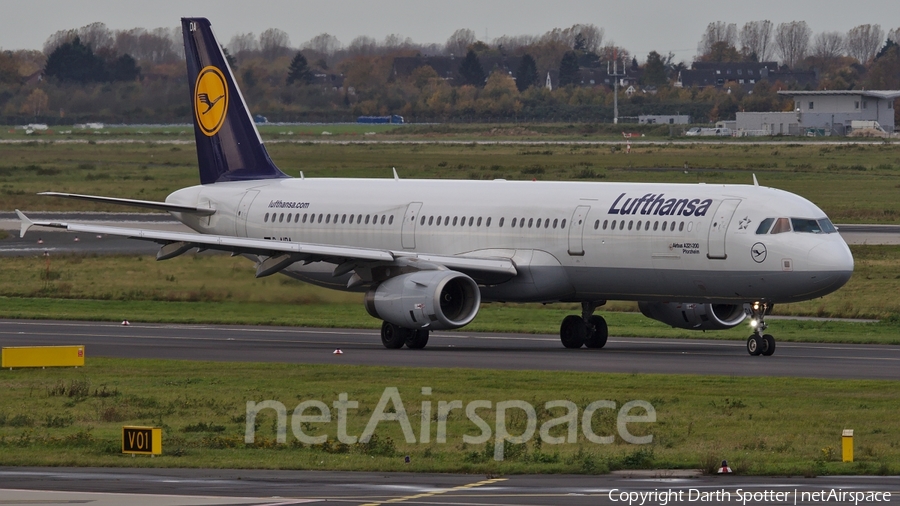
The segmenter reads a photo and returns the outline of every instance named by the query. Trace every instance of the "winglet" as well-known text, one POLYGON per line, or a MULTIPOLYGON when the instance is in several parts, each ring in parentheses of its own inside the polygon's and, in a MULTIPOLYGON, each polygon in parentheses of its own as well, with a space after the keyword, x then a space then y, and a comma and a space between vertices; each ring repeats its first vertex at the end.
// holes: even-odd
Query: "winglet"
POLYGON ((34 222, 25 215, 20 210, 16 209, 15 211, 17 215, 21 222, 20 227, 20 238, 23 237, 29 228, 34 225, 34 222))
POLYGON ((393 174, 394 180, 399 180, 399 177, 395 167, 393 167, 392 170, 393 170, 393 174))
POLYGON ((756 176, 754 172, 753 177, 753 182, 755 187, 759 187, 759 184, 756 176))

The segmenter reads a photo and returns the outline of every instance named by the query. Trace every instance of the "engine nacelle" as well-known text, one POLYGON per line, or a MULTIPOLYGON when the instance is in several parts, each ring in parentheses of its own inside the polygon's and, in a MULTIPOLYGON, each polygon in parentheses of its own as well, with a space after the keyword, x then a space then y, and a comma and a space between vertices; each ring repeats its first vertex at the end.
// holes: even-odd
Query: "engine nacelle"
POLYGON ((639 302, 639 308, 646 317, 657 320, 674 327, 695 330, 719 330, 732 328, 741 323, 747 317, 743 305, 739 304, 664 303, 660 302, 639 302))
POLYGON ((365 297, 365 306, 370 315, 405 328, 439 330, 459 328, 471 322, 475 317, 480 307, 481 297, 480 290, 474 280, 465 274, 448 270, 424 270, 400 275, 386 280, 368 292, 365 297))

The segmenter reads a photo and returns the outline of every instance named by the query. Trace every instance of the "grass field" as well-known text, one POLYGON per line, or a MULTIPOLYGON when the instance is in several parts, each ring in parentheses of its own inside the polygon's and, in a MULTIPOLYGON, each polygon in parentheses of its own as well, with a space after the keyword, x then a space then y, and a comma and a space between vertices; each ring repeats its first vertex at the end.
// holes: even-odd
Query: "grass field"
MULTIPOLYGON (((894 474, 900 472, 900 444, 897 440, 896 396, 897 382, 615 374, 368 367, 335 365, 229 364, 226 370, 218 363, 88 358, 85 369, 0 370, 0 465, 265 468, 488 473, 603 473, 617 469, 664 468, 697 468, 712 470, 724 458, 738 473, 763 475, 894 474), (536 408, 538 427, 567 413, 565 408, 544 408, 547 401, 562 400, 576 404, 578 419, 573 442, 554 443, 536 437, 523 444, 505 443, 503 462, 494 461, 496 431, 488 442, 468 443, 462 437, 483 434, 461 408, 446 416, 446 443, 437 443, 437 403, 456 400, 465 405, 477 400, 491 401, 489 407, 476 412, 491 428, 496 428, 496 402, 521 399, 536 408), (347 411, 347 434, 360 436, 387 387, 395 387, 410 421, 413 442, 407 442, 399 422, 380 421, 369 444, 339 444, 336 408, 329 423, 287 420, 285 444, 277 444, 275 411, 262 411, 257 418, 254 444, 245 445, 246 401, 274 400, 284 404, 289 415, 301 401, 319 400, 330 408, 342 392, 360 405, 347 411), (163 456, 157 459, 121 456, 121 426, 146 425, 163 427, 163 456), (650 445, 627 444, 616 429, 617 410, 633 399, 649 402, 656 411, 656 422, 627 424, 633 436, 653 436, 650 445), (600 409, 591 419, 591 428, 597 436, 616 436, 611 445, 588 442, 581 426, 584 407, 597 400, 615 401, 615 409, 600 409), (856 463, 839 463, 841 429, 855 429, 856 463), (294 434, 297 429, 310 436, 329 436, 325 444, 302 444, 294 434), (423 412, 430 441, 421 443, 423 412), (431 396, 421 393, 426 386, 432 389, 431 396)), ((520 435, 528 428, 524 410, 510 409, 504 417, 509 434, 520 435)), ((549 437, 567 436, 568 423, 548 429, 549 437)), ((395 412, 397 406, 389 402, 386 413, 395 412)), ((641 408, 629 414, 644 415, 641 408)))
MULTIPOLYGON (((824 145, 813 143, 793 143, 775 146, 734 143, 722 145, 684 144, 634 147, 629 155, 618 146, 562 145, 399 145, 393 144, 351 145, 281 142, 268 145, 273 159, 292 176, 302 172, 308 177, 391 177, 391 168, 395 166, 402 178, 540 179, 544 180, 737 183, 750 184, 755 173, 760 183, 800 194, 818 204, 836 223, 900 223, 900 201, 896 197, 900 183, 900 147, 896 144, 866 145, 824 145)), ((0 206, 3 210, 123 210, 108 206, 36 196, 39 191, 57 191, 160 200, 178 188, 197 184, 196 156, 189 136, 182 145, 145 142, 110 144, 49 144, 40 142, 2 145, 3 159, 0 163, 0 206)))

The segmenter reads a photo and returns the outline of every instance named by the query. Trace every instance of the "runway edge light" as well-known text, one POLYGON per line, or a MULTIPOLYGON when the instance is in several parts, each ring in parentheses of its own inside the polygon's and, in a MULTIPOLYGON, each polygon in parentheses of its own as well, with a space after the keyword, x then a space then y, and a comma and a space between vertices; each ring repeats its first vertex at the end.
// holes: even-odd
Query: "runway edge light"
POLYGON ((842 432, 842 462, 853 462, 853 429, 844 429, 842 432))
POLYGON ((83 367, 85 362, 85 345, 75 345, 71 346, 41 346, 19 347, 2 347, 2 358, 0 358, 0 367, 5 368, 60 367, 83 367))
POLYGON ((136 454, 149 455, 153 456, 162 454, 162 429, 158 427, 122 426, 122 453, 136 455, 136 454))

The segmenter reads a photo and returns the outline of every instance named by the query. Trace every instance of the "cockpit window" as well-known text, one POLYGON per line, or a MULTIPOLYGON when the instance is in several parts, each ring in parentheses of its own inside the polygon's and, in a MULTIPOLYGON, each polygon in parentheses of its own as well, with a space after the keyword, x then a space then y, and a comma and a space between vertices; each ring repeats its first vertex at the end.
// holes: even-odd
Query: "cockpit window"
POLYGON ((778 234, 792 231, 791 230, 791 226, 790 222, 788 218, 778 218, 775 222, 775 224, 770 233, 773 234, 778 234))
POLYGON ((792 227, 795 232, 812 233, 823 233, 817 221, 812 219, 791 218, 792 227))
POLYGON ((756 231, 756 235, 762 235, 768 233, 769 229, 771 228, 772 224, 775 220, 774 218, 766 218, 761 222, 756 231))
POLYGON ((828 234, 837 232, 836 228, 828 218, 818 219, 818 223, 824 233, 828 234))

